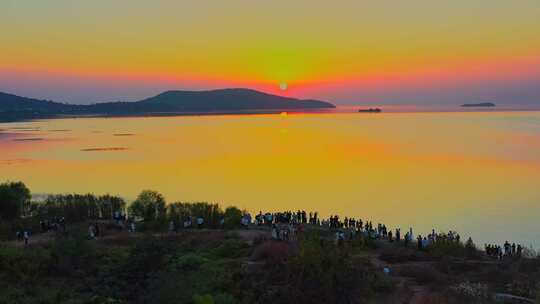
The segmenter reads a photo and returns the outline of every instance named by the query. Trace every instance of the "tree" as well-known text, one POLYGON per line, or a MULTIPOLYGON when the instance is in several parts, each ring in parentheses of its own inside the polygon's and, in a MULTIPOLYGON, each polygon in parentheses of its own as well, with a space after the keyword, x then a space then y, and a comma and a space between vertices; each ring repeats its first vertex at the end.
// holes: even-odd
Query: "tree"
POLYGON ((225 227, 229 229, 235 228, 239 227, 241 222, 242 216, 242 211, 236 207, 227 207, 224 213, 224 217, 225 227))
POLYGON ((31 196, 30 191, 23 182, 9 182, 7 183, 0 184, 0 218, 10 221, 18 218, 21 214, 26 205, 29 203, 31 196))
POLYGON ((85 221, 89 219, 93 220, 102 218, 109 219, 113 218, 114 212, 119 211, 124 211, 125 207, 125 201, 121 198, 116 196, 106 195, 98 197, 91 193, 82 195, 80 194, 53 195, 49 195, 44 202, 35 203, 29 208, 29 212, 42 218, 65 217, 70 222, 78 222, 85 221))
POLYGON ((164 197, 159 193, 155 191, 147 190, 143 190, 129 208, 129 211, 132 216, 143 218, 146 221, 150 221, 164 219, 166 214, 166 203, 164 197))
POLYGON ((126 203, 122 198, 116 196, 112 196, 107 194, 97 198, 100 218, 113 218, 115 212, 121 212, 125 211, 125 207, 126 203))
POLYGON ((216 228, 220 226, 220 221, 223 217, 223 211, 218 204, 211 203, 205 202, 198 202, 192 203, 186 202, 184 203, 180 202, 176 202, 167 205, 168 219, 173 220, 178 222, 184 220, 187 216, 198 217, 202 217, 204 221, 206 227, 216 228))

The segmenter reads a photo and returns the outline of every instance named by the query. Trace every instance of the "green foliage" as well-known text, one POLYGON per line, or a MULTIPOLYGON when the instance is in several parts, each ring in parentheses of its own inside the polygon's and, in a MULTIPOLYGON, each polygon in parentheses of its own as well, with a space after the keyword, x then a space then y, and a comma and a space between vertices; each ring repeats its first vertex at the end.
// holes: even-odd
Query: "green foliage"
MULTIPOLYGON (((322 245, 320 246, 320 241, 317 234, 314 239, 307 239, 302 242, 298 254, 291 263, 293 273, 298 273, 302 274, 294 280, 296 285, 304 290, 310 290, 311 295, 308 294, 307 297, 314 300, 321 297, 326 300, 332 302, 336 302, 335 295, 327 294, 320 294, 320 291, 326 291, 334 285, 333 278, 334 267, 340 267, 339 262, 341 262, 338 256, 328 256, 322 245)), ((339 255, 342 252, 335 252, 339 255)))
POLYGON ((148 293, 147 288, 151 283, 156 275, 167 270, 167 266, 171 257, 176 250, 175 244, 150 236, 146 236, 142 239, 138 240, 130 250, 126 258, 121 261, 111 268, 105 277, 105 281, 109 287, 108 296, 115 298, 122 298, 130 300, 138 299, 143 297, 148 293))
POLYGON ((199 295, 197 294, 193 296, 193 303, 196 304, 235 304, 239 302, 231 295, 226 293, 220 293, 218 294, 213 296, 209 294, 199 295))
POLYGON ((241 240, 232 238, 234 239, 228 239, 223 241, 219 246, 214 249, 210 250, 212 257, 219 258, 236 258, 248 255, 250 249, 248 244, 241 240))
POLYGON ((358 250, 350 244, 337 245, 332 241, 322 237, 320 231, 307 230, 300 238, 298 246, 276 241, 269 241, 262 244, 254 251, 253 257, 257 256, 258 249, 264 248, 267 253, 258 255, 267 261, 262 271, 254 273, 246 278, 244 289, 250 291, 248 302, 297 303, 350 303, 360 299, 368 300, 375 292, 389 292, 392 288, 394 283, 375 270, 368 257, 352 256, 358 250))
MULTIPOLYGON (((88 303, 80 298, 77 293, 74 292, 65 286, 58 286, 52 283, 51 286, 33 285, 35 286, 21 287, 13 288, 13 287, 1 289, 3 293, 0 293, 0 303, 6 303, 29 304, 37 303, 44 304, 56 304, 60 303, 73 304, 84 304, 88 303)), ((0 288, 2 287, 0 283, 0 288)))
POLYGON ((243 214, 241 210, 236 207, 227 207, 224 213, 224 216, 225 228, 230 229, 236 228, 240 227, 241 223, 242 216, 243 214))
POLYGON ((207 294, 203 295, 194 295, 193 298, 193 303, 196 304, 215 304, 214 298, 210 295, 207 294))
POLYGON ((208 262, 208 259, 205 258, 195 253, 187 253, 187 254, 177 257, 173 262, 176 268, 181 269, 187 271, 194 271, 199 270, 202 265, 208 262))
POLYGON ((104 295, 113 298, 121 298, 133 302, 176 303, 192 303, 194 294, 205 295, 211 295, 215 303, 234 303, 234 297, 225 295, 236 289, 234 277, 241 269, 239 261, 228 258, 219 258, 220 255, 226 255, 221 251, 230 248, 243 248, 244 244, 231 242, 227 245, 213 243, 209 244, 177 243, 174 238, 160 238, 148 236, 137 242, 128 255, 123 261, 109 271, 105 281, 109 291, 104 295))
POLYGON ((33 250, 24 250, 23 248, 9 247, 2 247, 0 250, 0 282, 10 282, 19 286, 30 286, 37 283, 39 278, 45 274, 50 269, 51 261, 50 253, 46 249, 36 248, 33 250))
POLYGON ((155 191, 147 190, 143 190, 129 208, 129 213, 133 216, 143 219, 145 221, 149 221, 164 220, 166 215, 166 205, 165 198, 159 193, 155 191))
POLYGON ((109 297, 95 296, 90 299, 90 300, 85 302, 85 304, 119 304, 123 303, 122 301, 112 298, 109 297))
POLYGON ((321 239, 318 233, 307 234, 300 243, 300 247, 297 255, 288 262, 288 280, 290 294, 290 298, 297 301, 316 302, 326 302, 330 303, 351 302, 353 296, 352 291, 358 288, 364 283, 369 283, 369 280, 360 280, 363 270, 354 268, 352 264, 352 260, 347 247, 339 247, 321 239))
POLYGON ((428 252, 433 255, 439 257, 443 257, 448 256, 466 258, 479 258, 480 254, 476 247, 471 238, 469 238, 464 245, 462 242, 448 241, 436 241, 428 248, 428 252))
POLYGON ((78 234, 79 235, 66 237, 64 236, 57 237, 53 243, 51 249, 52 267, 54 271, 65 276, 78 276, 82 277, 89 272, 96 270, 96 250, 93 241, 86 240, 84 235, 78 234))
POLYGON ((223 218, 223 212, 218 204, 214 204, 205 202, 185 203, 179 202, 168 204, 167 209, 168 218, 175 221, 180 224, 184 219, 189 216, 194 217, 200 217, 204 218, 206 227, 214 228, 218 228, 219 226, 220 219, 223 218))
POLYGON ((0 219, 0 240, 4 240, 9 239, 11 238, 13 234, 12 231, 12 226, 6 221, 2 221, 4 220, 0 219))
MULTIPOLYGON (((222 304, 245 303, 349 303, 359 299, 363 301, 376 300, 375 296, 396 291, 392 275, 386 277, 379 268, 375 268, 363 250, 363 245, 348 241, 339 246, 318 232, 309 229, 299 236, 299 242, 265 241, 267 251, 279 251, 280 259, 274 259, 272 263, 259 263, 269 257, 262 255, 252 263, 246 263, 249 257, 253 258, 257 250, 230 232, 226 239, 220 231, 201 231, 163 236, 146 235, 139 238, 130 235, 131 242, 118 244, 113 242, 86 240, 72 228, 67 237, 60 237, 45 246, 14 247, 0 247, 0 303, 87 303, 98 304, 143 303, 209 303, 222 304)), ((531 285, 528 297, 535 298, 537 294, 534 287, 538 280, 539 261, 526 259, 492 267, 508 267, 502 274, 500 288, 515 280, 531 285)), ((455 282, 450 272, 439 272, 431 264, 415 265, 395 267, 391 272, 399 276, 409 277, 425 285, 452 286, 455 282)), ((456 270, 461 279, 465 274, 460 269, 456 270)), ((464 252, 466 245, 461 245, 460 252, 464 252)), ((489 263, 480 267, 491 267, 489 263)))
POLYGON ((220 293, 214 296, 214 300, 216 304, 234 304, 238 303, 238 302, 235 297, 234 298, 231 294, 225 293, 220 293))
POLYGON ((20 182, 8 182, 6 183, 0 184, 0 219, 3 219, 9 221, 19 218, 23 212, 29 201, 31 197, 30 190, 26 187, 24 183, 20 182))
POLYGON ((356 249, 361 250, 365 250, 376 249, 377 245, 373 237, 363 235, 361 232, 360 234, 356 236, 356 237, 352 242, 352 246, 356 249))
MULTIPOLYGON (((395 282, 373 266, 365 250, 375 248, 376 243, 372 239, 359 236, 353 241, 334 244, 332 232, 322 229, 308 229, 298 236, 299 242, 265 241, 255 248, 239 238, 239 231, 197 231, 156 236, 151 234, 122 234, 96 241, 85 239, 85 231, 78 232, 73 222, 112 217, 113 212, 125 209, 125 202, 120 198, 111 196, 77 195, 64 195, 50 196, 45 202, 28 204, 28 198, 19 184, 14 187, 26 201, 17 205, 16 217, 8 221, 0 218, 0 237, 12 234, 14 229, 34 227, 40 217, 65 217, 70 224, 68 233, 45 245, 32 245, 20 248, 13 246, 0 248, 0 303, 76 303, 95 304, 138 303, 207 303, 224 304, 266 302, 279 303, 349 303, 359 299, 369 299, 371 295, 393 292, 395 282)), ((131 214, 146 220, 137 226, 139 232, 145 228, 153 233, 167 225, 165 219, 175 220, 179 224, 186 216, 203 217, 208 228, 220 227, 220 220, 225 219, 225 228, 239 228, 243 211, 233 206, 223 211, 217 204, 203 203, 175 203, 167 206, 162 195, 153 191, 143 191, 130 207, 131 214)), ((518 261, 507 261, 495 267, 508 267, 499 277, 501 288, 514 281, 514 287, 527 291, 518 293, 533 298, 540 297, 539 270, 540 260, 525 259, 518 261)), ((473 262, 453 257, 469 258, 478 256, 478 251, 471 239, 464 244, 447 241, 436 242, 424 252, 402 246, 398 247, 407 260, 416 260, 419 255, 433 260, 434 256, 442 257, 441 263, 457 259, 462 263, 473 262)), ((395 273, 415 280, 425 285, 449 285, 452 271, 466 274, 455 264, 443 271, 429 266, 424 268, 413 265, 396 268, 395 273)), ((490 263, 470 263, 490 268, 490 263)))
POLYGON ((70 223, 103 218, 112 219, 114 212, 124 211, 126 203, 122 198, 108 195, 98 196, 91 194, 79 195, 81 194, 70 194, 66 195, 51 195, 43 202, 31 204, 30 213, 40 218, 65 217, 70 223))
MULTIPOLYGON (((11 236, 16 229, 24 228, 39 231, 39 220, 44 218, 65 217, 69 224, 68 233, 58 237, 45 247, 35 246, 24 249, 0 250, 0 289, 9 291, 0 294, 0 303, 35 303, 38 298, 40 303, 113 303, 136 302, 191 303, 195 294, 210 295, 215 303, 237 303, 234 295, 239 293, 237 277, 242 270, 239 259, 245 259, 250 249, 246 243, 231 235, 222 242, 224 235, 218 234, 207 239, 196 236, 180 246, 176 238, 157 238, 149 235, 134 243, 122 243, 125 247, 113 250, 107 247, 98 246, 95 241, 86 239, 84 230, 78 232, 79 225, 73 223, 112 217, 115 211, 123 211, 126 203, 120 198, 107 195, 98 197, 91 194, 83 195, 72 194, 68 195, 51 195, 45 201, 28 204, 24 213, 31 216, 7 222, 0 219, 0 235, 11 236)), ((130 207, 131 214, 146 220, 138 225, 138 232, 145 226, 152 231, 157 231, 166 218, 179 219, 186 215, 204 218, 208 227, 219 227, 224 214, 217 204, 201 203, 177 203, 167 208, 163 196, 154 191, 143 191, 130 207)), ((240 223, 241 211, 236 208, 229 208, 230 227, 235 227, 240 223)))

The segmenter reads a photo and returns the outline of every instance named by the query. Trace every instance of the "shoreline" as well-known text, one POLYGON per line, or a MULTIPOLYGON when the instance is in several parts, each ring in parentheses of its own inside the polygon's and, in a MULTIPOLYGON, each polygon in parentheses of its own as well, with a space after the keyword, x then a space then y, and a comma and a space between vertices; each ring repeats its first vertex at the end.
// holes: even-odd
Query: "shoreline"
MULTIPOLYGON (((236 115, 240 116, 263 115, 279 115, 283 113, 292 115, 307 114, 364 114, 357 109, 364 106, 337 106, 336 108, 306 109, 284 109, 223 111, 179 112, 153 112, 137 114, 133 113, 117 114, 47 114, 29 115, 29 117, 25 117, 9 119, 2 118, 0 112, 0 123, 10 123, 27 122, 45 120, 68 119, 101 118, 141 118, 164 117, 215 116, 232 116, 236 115)), ((520 108, 505 107, 489 108, 424 108, 406 109, 399 106, 395 107, 389 106, 379 106, 383 111, 376 116, 387 114, 415 114, 458 113, 496 113, 507 112, 511 113, 530 112, 540 112, 540 107, 520 108)))

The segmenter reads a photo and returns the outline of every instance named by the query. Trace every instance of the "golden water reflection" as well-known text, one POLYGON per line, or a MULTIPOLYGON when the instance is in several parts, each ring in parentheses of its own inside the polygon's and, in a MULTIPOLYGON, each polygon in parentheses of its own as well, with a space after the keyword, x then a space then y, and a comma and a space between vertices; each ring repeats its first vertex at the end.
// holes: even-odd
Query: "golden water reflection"
POLYGON ((121 118, 82 118, 0 124, 0 180, 22 180, 36 193, 92 192, 119 194, 131 200, 141 189, 154 189, 164 193, 168 201, 214 201, 226 205, 234 204, 252 211, 294 209, 318 210, 322 215, 338 214, 372 219, 407 229, 412 225, 417 232, 439 229, 456 229, 480 242, 512 240, 540 246, 540 112, 492 112, 488 113, 387 113, 375 115, 353 114, 318 114, 121 118))

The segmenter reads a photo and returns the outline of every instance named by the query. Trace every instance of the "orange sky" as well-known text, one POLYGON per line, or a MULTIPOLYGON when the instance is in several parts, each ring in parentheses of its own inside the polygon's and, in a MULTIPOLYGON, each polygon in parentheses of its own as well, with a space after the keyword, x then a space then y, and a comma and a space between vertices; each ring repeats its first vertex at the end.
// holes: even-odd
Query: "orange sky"
POLYGON ((135 100, 170 89, 206 89, 224 87, 248 87, 291 96, 325 99, 342 104, 367 102, 396 103, 444 103, 474 100, 495 100, 504 103, 540 104, 540 5, 537 1, 459 0, 448 2, 420 1, 343 1, 339 3, 315 3, 308 0, 260 2, 234 0, 221 2, 189 1, 94 1, 76 2, 65 0, 47 2, 35 0, 21 1, 7 0, 0 4, 0 21, 2 45, 0 49, 0 90, 28 96, 82 103, 110 100, 135 100), (287 83, 287 92, 279 89, 281 83, 287 83))

